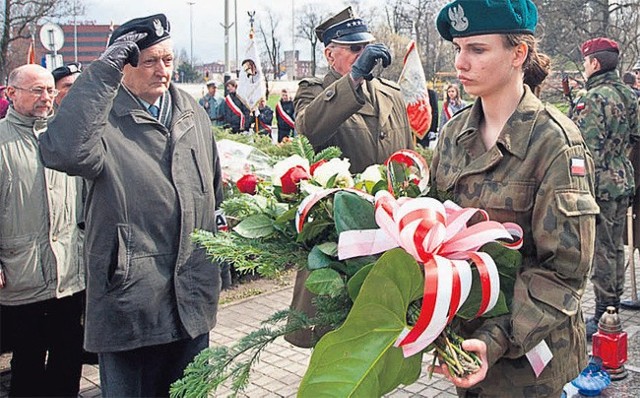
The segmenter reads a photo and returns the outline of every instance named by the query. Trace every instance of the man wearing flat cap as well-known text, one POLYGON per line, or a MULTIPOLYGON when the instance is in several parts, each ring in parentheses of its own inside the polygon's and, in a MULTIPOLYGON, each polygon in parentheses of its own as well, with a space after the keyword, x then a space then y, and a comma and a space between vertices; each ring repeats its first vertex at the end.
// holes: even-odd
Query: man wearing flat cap
POLYGON ((579 128, 594 158, 596 169, 596 199, 600 209, 596 225, 595 253, 592 268, 591 280, 594 287, 596 302, 595 315, 586 321, 588 339, 596 332, 599 318, 606 310, 607 306, 620 307, 620 298, 624 290, 624 274, 625 270, 624 249, 624 232, 626 213, 635 189, 634 168, 629 159, 631 148, 640 138, 638 127, 638 104, 636 94, 623 83, 616 70, 619 59, 619 48, 616 42, 607 38, 601 37, 585 41, 580 48, 584 61, 587 93, 576 102, 573 119, 579 128))
MULTIPOLYGON (((330 68, 329 73, 323 78, 308 78, 301 81, 294 100, 296 118, 295 127, 297 132, 307 137, 317 152, 332 145, 341 148, 344 157, 349 159, 351 172, 359 173, 372 164, 381 164, 395 151, 413 147, 412 137, 405 104, 398 85, 390 81, 373 77, 374 67, 378 64, 386 68, 391 62, 391 56, 385 44, 372 44, 375 40, 364 21, 354 16, 352 9, 348 8, 321 23, 315 30, 316 36, 325 45, 324 53, 330 68)), ((311 300, 312 294, 304 287, 307 271, 299 271, 294 290, 292 307, 305 312, 311 316, 315 313, 311 300)), ((287 336, 286 340, 300 347, 312 347, 312 340, 318 337, 318 332, 304 331, 287 336)))
POLYGON ((372 44, 375 39, 363 20, 354 16, 350 7, 320 24, 315 30, 318 38, 325 46, 324 53, 331 71, 323 78, 309 78, 301 81, 294 101, 297 131, 308 138, 316 151, 331 146, 338 146, 351 163, 351 171, 355 173, 361 172, 369 165, 383 163, 389 155, 398 150, 412 147, 412 138, 403 98, 396 83, 373 77, 374 68, 378 63, 385 67, 391 63, 391 57, 386 46, 382 44, 372 44))
POLYGON ((215 324, 220 285, 220 269, 206 258, 205 251, 191 242, 190 235, 195 229, 216 230, 214 211, 222 200, 220 165, 208 115, 191 96, 170 84, 174 66, 174 56, 169 23, 163 13, 128 21, 115 30, 104 53, 79 75, 46 132, 40 138, 41 157, 48 167, 81 176, 89 181, 85 212, 86 230, 84 251, 88 275, 85 340, 85 348, 99 355, 101 388, 104 397, 168 396, 170 384, 181 376, 185 367, 208 343, 209 331, 215 324))

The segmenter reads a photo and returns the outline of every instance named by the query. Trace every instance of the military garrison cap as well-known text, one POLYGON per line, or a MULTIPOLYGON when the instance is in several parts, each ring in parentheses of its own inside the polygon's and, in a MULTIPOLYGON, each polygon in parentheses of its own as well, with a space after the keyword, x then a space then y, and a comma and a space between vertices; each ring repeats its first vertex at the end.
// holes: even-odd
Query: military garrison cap
POLYGON ((591 39, 584 42, 581 46, 581 52, 584 57, 595 53, 604 51, 611 52, 619 53, 619 47, 617 43, 613 40, 607 38, 601 37, 591 39))
POLYGON ((77 63, 73 62, 75 63, 70 63, 55 69, 51 72, 53 76, 56 83, 61 79, 68 76, 78 73, 82 73, 82 67, 81 63, 77 63))
POLYGON ((351 6, 347 8, 334 16, 326 20, 315 28, 316 35, 326 46, 332 42, 339 44, 357 44, 374 42, 375 38, 370 32, 365 22, 361 19, 354 16, 351 6))
POLYGON ((537 8, 531 0, 455 0, 444 7, 438 15, 436 23, 439 33, 445 40, 450 41, 455 37, 463 37, 486 34, 505 33, 534 33, 538 17, 537 8))
POLYGON ((137 42, 139 49, 143 50, 152 46, 160 42, 170 38, 170 26, 169 22, 164 14, 151 15, 151 16, 133 19, 119 26, 112 34, 108 44, 110 45, 118 38, 130 32, 147 33, 147 36, 137 42))

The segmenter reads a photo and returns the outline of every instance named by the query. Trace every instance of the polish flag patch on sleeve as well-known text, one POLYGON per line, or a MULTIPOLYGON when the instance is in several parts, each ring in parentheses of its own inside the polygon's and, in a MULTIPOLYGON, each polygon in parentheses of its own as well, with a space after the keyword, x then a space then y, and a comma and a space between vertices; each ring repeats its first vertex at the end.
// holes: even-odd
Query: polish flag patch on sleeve
POLYGON ((584 102, 581 102, 577 103, 575 109, 577 110, 575 111, 580 111, 584 110, 584 109, 586 106, 584 102))
POLYGON ((571 175, 574 176, 585 176, 586 172, 585 165, 585 159, 583 158, 571 158, 571 175))

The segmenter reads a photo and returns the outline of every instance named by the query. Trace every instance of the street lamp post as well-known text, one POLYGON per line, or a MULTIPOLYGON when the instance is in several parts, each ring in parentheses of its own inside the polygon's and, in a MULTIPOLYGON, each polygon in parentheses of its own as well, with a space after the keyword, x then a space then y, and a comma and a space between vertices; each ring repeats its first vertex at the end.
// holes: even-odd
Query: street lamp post
POLYGON ((187 1, 188 6, 189 4, 190 14, 190 63, 192 68, 194 64, 193 59, 193 15, 192 11, 193 7, 192 6, 196 3, 193 1, 187 1))

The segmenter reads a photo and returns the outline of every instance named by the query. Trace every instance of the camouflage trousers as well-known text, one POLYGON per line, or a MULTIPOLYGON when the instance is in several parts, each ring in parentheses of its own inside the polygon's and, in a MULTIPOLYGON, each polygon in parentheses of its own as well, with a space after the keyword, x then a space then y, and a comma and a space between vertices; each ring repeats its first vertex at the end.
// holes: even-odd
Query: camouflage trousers
POLYGON ((595 249, 591 278, 594 288, 596 303, 607 305, 618 305, 624 289, 625 265, 624 242, 627 209, 630 203, 629 197, 624 196, 610 201, 598 201, 600 212, 596 219, 596 226, 595 249))

